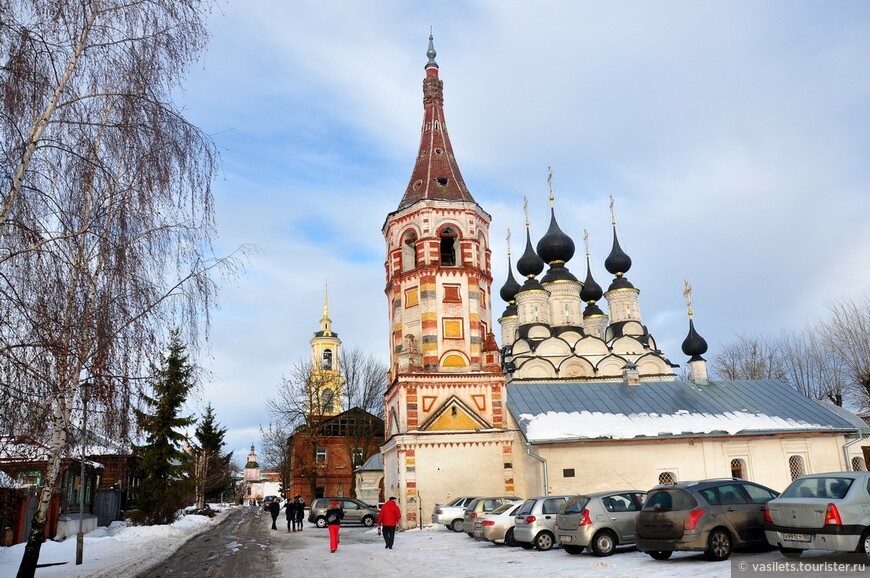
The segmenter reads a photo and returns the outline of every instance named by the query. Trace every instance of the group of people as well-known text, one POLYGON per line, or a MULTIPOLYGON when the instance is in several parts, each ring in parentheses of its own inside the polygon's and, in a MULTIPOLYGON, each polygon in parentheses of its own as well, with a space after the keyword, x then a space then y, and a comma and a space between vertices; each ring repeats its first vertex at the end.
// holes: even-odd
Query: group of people
MULTIPOLYGON (((305 502, 301 495, 298 495, 293 498, 286 500, 285 505, 288 532, 303 531, 304 525, 303 526, 305 507, 305 502)), ((271 502, 269 509, 272 519, 272 529, 277 530, 276 522, 280 512, 281 506, 277 499, 271 502)))
MULTIPOLYGON (((378 533, 383 535, 386 549, 392 549, 395 537, 396 529, 401 519, 401 512, 395 497, 390 497, 379 512, 377 520, 378 528, 378 533)), ((341 523, 344 517, 344 511, 337 500, 332 500, 326 514, 326 520, 330 538, 330 547, 331 553, 335 553, 338 548, 341 523)), ((297 495, 292 499, 288 499, 285 504, 288 532, 302 531, 304 518, 305 502, 301 495, 297 495)), ((272 519, 272 529, 277 530, 276 524, 281 508, 280 502, 276 499, 269 504, 269 509, 272 519)))
MULTIPOLYGON (((394 543, 396 528, 401 519, 401 512, 395 497, 390 497, 379 512, 377 520, 378 528, 378 533, 383 535, 386 549, 392 549, 394 543)), ((326 520, 330 538, 330 549, 331 553, 335 553, 338 548, 341 523, 344 517, 344 512, 338 501, 333 500, 329 508, 326 513, 326 520)))

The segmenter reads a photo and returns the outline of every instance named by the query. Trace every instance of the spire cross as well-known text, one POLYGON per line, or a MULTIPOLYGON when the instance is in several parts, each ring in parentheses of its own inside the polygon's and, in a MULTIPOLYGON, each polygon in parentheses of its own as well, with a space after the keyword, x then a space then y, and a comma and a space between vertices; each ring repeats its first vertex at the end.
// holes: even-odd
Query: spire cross
POLYGON ((529 227, 528 204, 528 201, 525 195, 523 197, 523 208, 525 216, 525 225, 528 230, 529 227))
POLYGON ((585 249, 586 256, 589 257, 590 254, 589 249, 589 244, 588 239, 589 237, 588 232, 585 228, 583 238, 585 249))
POLYGON ((324 299, 323 316, 324 318, 328 318, 328 280, 326 280, 325 283, 324 299))
POLYGON ((614 199, 612 195, 610 195, 609 207, 610 207, 612 221, 612 225, 615 226, 616 224, 615 212, 614 207, 614 199))
POLYGON ((508 227, 506 236, 507 244, 507 253, 509 258, 511 255, 511 248, 510 244, 511 240, 511 232, 509 228, 508 227))
POLYGON ((551 208, 555 207, 554 206, 554 196, 552 180, 553 173, 551 167, 548 167, 548 174, 547 178, 549 193, 549 199, 551 208))
POLYGON ((691 320, 693 315, 691 295, 692 289, 686 277, 684 281, 684 289, 683 294, 686 300, 688 309, 688 315, 691 320))

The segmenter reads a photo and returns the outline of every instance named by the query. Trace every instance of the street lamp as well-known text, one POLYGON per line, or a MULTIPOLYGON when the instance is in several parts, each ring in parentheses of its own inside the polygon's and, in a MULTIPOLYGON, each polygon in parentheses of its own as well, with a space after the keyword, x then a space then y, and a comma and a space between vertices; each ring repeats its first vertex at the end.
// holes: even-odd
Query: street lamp
POLYGON ((92 384, 87 381, 80 384, 80 395, 83 405, 82 437, 81 454, 81 474, 79 488, 79 527, 77 535, 76 554, 75 565, 81 565, 83 560, 83 541, 84 537, 83 526, 85 495, 85 449, 87 438, 87 405, 91 395, 91 390, 92 384))

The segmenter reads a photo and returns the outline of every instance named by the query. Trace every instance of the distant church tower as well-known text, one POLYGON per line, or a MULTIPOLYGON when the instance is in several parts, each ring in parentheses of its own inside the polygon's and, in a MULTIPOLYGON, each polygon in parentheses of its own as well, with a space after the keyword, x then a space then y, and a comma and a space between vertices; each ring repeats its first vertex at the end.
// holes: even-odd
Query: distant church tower
POLYGON ((343 411, 342 404, 344 380, 340 373, 339 358, 341 342, 336 333, 332 331, 328 310, 328 286, 324 292, 323 316, 320 321, 320 330, 316 332, 310 341, 312 353, 312 369, 309 381, 306 401, 309 413, 322 417, 334 416, 343 411))
POLYGON ((491 328, 491 275, 488 230, 491 218, 474 200, 461 175, 447 131, 443 108, 443 89, 431 34, 423 84, 424 115, 419 149, 409 184, 396 210, 388 215, 382 230, 387 244, 385 292, 389 303, 390 339, 390 375, 385 399, 386 441, 381 449, 384 456, 385 494, 399 497, 407 527, 418 523, 418 513, 428 514, 436 502, 455 496, 457 492, 500 495, 514 493, 511 434, 506 430, 505 383, 500 354, 491 328))

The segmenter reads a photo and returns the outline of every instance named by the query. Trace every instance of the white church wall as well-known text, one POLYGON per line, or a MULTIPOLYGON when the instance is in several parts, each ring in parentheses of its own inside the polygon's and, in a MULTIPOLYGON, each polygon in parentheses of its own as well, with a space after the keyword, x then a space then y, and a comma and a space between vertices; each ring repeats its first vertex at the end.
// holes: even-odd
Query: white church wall
POLYGON ((808 473, 831 471, 842 471, 845 467, 842 449, 846 439, 841 435, 779 436, 749 438, 737 437, 728 438, 613 442, 581 442, 557 445, 534 446, 534 450, 547 460, 550 494, 587 492, 625 488, 647 490, 659 483, 659 475, 668 471, 679 481, 683 481, 722 477, 731 477, 731 462, 735 459, 741 460, 745 467, 744 478, 781 491, 792 481, 789 456, 801 455, 808 473), (569 477, 572 469, 575 476, 569 477))

